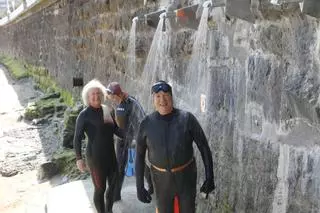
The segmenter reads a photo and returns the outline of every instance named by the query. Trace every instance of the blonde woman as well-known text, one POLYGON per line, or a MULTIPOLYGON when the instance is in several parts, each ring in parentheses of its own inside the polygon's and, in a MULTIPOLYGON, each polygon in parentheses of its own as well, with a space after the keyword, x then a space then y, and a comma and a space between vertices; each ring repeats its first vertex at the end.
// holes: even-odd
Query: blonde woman
POLYGON ((122 138, 122 134, 112 118, 109 108, 103 105, 105 94, 103 85, 97 80, 93 80, 84 86, 82 93, 82 98, 83 102, 86 107, 79 113, 76 123, 74 141, 74 145, 77 161, 76 163, 79 170, 83 172, 87 169, 86 164, 82 157, 81 150, 81 142, 85 132, 88 138, 88 142, 86 150, 86 159, 94 186, 94 194, 93 198, 96 209, 98 213, 112 213, 114 187, 118 176, 117 161, 115 153, 113 136, 115 134, 122 138), (106 183, 108 180, 108 189, 106 193, 106 183), (106 201, 103 200, 105 196, 106 201))

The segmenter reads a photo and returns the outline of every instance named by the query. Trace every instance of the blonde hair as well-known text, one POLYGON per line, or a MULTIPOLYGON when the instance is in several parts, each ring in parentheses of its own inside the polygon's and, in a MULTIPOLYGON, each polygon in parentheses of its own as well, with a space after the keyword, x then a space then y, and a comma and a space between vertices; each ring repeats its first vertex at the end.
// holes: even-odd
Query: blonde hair
POLYGON ((105 94, 106 96, 105 88, 99 80, 95 79, 89 81, 84 87, 82 91, 82 99, 83 103, 85 106, 89 106, 89 102, 88 97, 89 92, 93 89, 99 89, 101 93, 101 98, 100 96, 101 102, 101 103, 105 102, 105 94))

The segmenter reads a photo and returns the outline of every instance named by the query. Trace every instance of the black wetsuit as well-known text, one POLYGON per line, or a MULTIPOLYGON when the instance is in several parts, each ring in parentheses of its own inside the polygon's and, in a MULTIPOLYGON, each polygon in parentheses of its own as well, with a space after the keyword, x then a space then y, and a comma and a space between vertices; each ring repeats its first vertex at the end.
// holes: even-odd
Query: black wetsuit
MULTIPOLYGON (((129 96, 118 105, 115 112, 116 116, 116 120, 119 127, 123 129, 125 135, 124 139, 118 139, 118 142, 116 144, 116 150, 119 169, 119 178, 116 185, 115 192, 115 201, 120 200, 121 198, 121 190, 123 183, 125 175, 125 169, 128 162, 128 148, 132 145, 132 141, 136 138, 137 133, 140 123, 145 116, 145 112, 137 100, 133 96, 129 96)), ((152 186, 150 171, 149 167, 145 166, 146 171, 145 176, 149 186, 149 189, 153 191, 152 186)))
POLYGON ((158 112, 151 113, 142 121, 137 138, 136 168, 138 199, 142 188, 144 188, 143 182, 144 164, 146 149, 148 150, 148 157, 151 164, 151 172, 154 184, 157 202, 157 206, 159 213, 173 213, 174 196, 178 196, 180 213, 195 213, 196 182, 197 174, 196 164, 193 158, 193 142, 195 142, 201 154, 205 167, 206 179, 213 180, 213 167, 211 151, 204 133, 200 125, 195 117, 191 113, 176 109, 171 113, 162 117, 158 112), (172 169, 183 165, 188 165, 183 170, 175 172, 171 172, 172 169), (167 171, 160 171, 153 166, 163 169, 167 171))
POLYGON ((86 150, 86 158, 91 174, 94 187, 94 203, 98 213, 112 212, 114 187, 118 176, 117 163, 114 147, 114 142, 113 135, 116 134, 120 137, 122 137, 122 133, 112 120, 104 123, 103 112, 102 108, 87 107, 81 111, 77 119, 74 140, 74 146, 77 160, 82 159, 81 148, 81 142, 85 132, 88 138, 88 142, 86 150), (106 181, 108 181, 108 189, 105 195, 106 203, 104 201, 104 195, 106 188, 106 181))

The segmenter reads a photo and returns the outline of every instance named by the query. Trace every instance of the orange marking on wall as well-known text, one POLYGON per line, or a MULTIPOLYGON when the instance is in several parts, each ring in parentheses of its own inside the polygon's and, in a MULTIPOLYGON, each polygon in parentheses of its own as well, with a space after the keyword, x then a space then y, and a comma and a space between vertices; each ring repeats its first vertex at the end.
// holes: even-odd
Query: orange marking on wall
POLYGON ((177 10, 176 15, 178 17, 185 17, 186 15, 184 11, 185 10, 177 10))

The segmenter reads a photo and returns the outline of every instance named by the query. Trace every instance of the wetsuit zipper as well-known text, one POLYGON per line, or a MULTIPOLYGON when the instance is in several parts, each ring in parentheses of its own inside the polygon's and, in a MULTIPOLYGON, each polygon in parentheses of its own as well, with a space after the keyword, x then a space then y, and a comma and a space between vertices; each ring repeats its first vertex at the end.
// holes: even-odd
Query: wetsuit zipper
POLYGON ((166 152, 167 164, 167 168, 166 168, 168 172, 171 172, 171 163, 169 155, 168 146, 169 146, 168 144, 169 132, 170 134, 169 127, 170 123, 167 121, 165 121, 166 125, 165 141, 166 152))

